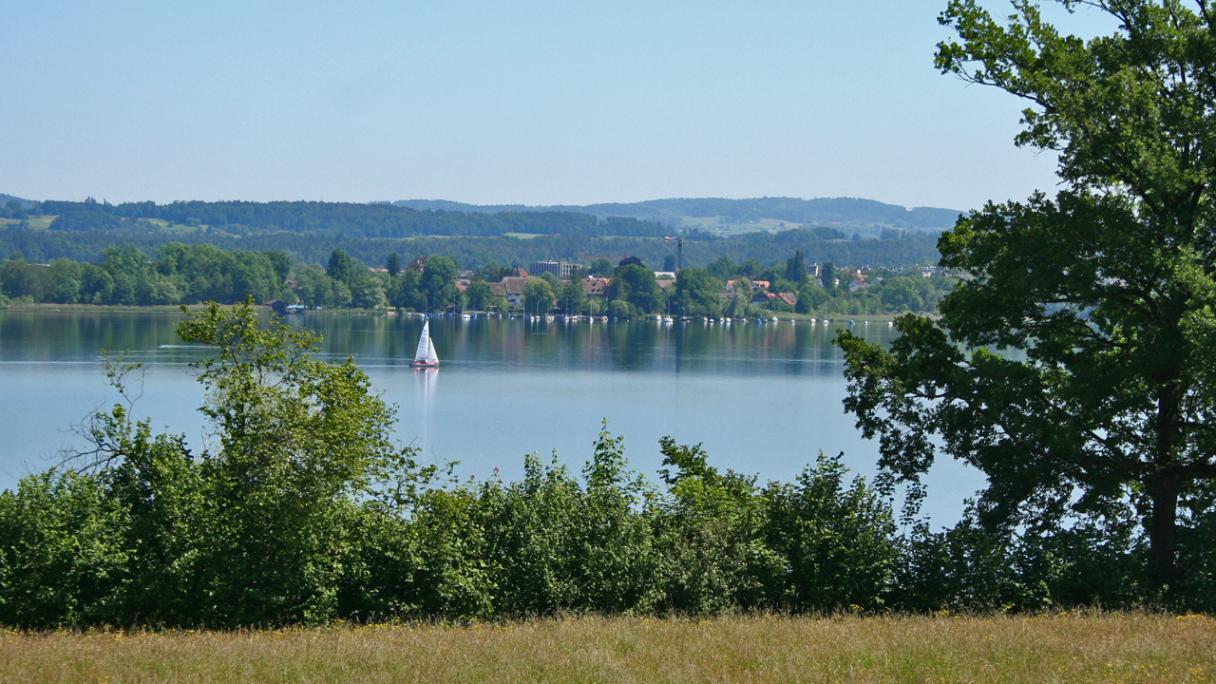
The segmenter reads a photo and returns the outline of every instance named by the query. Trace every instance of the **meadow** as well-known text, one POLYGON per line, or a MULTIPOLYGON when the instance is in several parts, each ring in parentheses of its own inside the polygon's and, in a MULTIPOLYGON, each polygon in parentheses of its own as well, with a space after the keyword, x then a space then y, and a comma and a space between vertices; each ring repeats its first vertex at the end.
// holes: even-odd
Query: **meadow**
POLYGON ((1043 682, 1216 682, 1216 619, 1207 616, 1134 613, 1064 613, 1033 616, 953 616, 827 617, 737 616, 698 620, 675 619, 576 617, 500 623, 375 625, 243 631, 119 631, 0 633, 0 680, 30 682, 221 682, 244 681, 284 682, 541 681, 568 682, 824 682, 828 681, 1043 682))

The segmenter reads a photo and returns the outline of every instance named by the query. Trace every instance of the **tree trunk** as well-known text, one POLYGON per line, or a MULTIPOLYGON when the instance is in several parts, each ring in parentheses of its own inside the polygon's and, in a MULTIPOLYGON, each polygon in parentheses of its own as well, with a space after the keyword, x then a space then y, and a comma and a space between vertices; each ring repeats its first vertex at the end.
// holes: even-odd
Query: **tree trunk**
POLYGON ((1176 558, 1177 554, 1177 510, 1180 486, 1179 478, 1174 473, 1162 473, 1150 480, 1148 489, 1152 503, 1151 515, 1148 526, 1149 542, 1149 585, 1156 595, 1168 598, 1176 588, 1177 570, 1176 558))
MULTIPOLYGON (((1155 595, 1168 601, 1176 590, 1177 568, 1177 510, 1182 478, 1177 469, 1174 457, 1180 434, 1179 428, 1183 391, 1178 379, 1181 373, 1181 368, 1172 367, 1156 378, 1161 382, 1157 393, 1156 440, 1152 471, 1146 483, 1153 507, 1148 525, 1149 543, 1149 586, 1155 595)), ((1182 345, 1170 345, 1172 349, 1182 345)), ((1176 323, 1172 330, 1178 330, 1176 323)))

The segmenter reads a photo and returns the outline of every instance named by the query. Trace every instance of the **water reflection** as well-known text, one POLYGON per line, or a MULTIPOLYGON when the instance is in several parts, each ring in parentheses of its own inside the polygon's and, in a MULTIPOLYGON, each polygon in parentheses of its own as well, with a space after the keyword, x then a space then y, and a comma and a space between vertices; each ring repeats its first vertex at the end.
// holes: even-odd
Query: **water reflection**
MULTIPOLYGON (((836 330, 847 325, 802 322, 710 324, 700 321, 661 326, 649 321, 618 323, 476 319, 433 318, 430 330, 444 367, 497 366, 506 369, 541 367, 574 370, 664 371, 677 373, 758 374, 808 376, 839 376, 842 354, 832 343, 836 330)), ((99 350, 129 350, 134 360, 160 364, 187 363, 207 352, 181 344, 173 329, 182 316, 176 312, 0 312, 0 362, 95 362, 99 350)), ((423 322, 416 318, 330 312, 316 312, 290 319, 291 324, 312 330, 323 336, 322 354, 338 359, 350 356, 368 367, 408 365, 423 322)), ((894 331, 884 324, 854 326, 853 330, 867 340, 888 344, 894 331)))
MULTIPOLYGON (((728 326, 693 322, 662 327, 651 322, 607 323, 481 319, 471 320, 433 319, 430 332, 445 366, 494 365, 506 368, 551 367, 578 370, 666 371, 679 373, 760 374, 840 376, 841 352, 831 343, 837 331, 848 324, 750 322, 728 326)), ((326 349, 351 354, 361 361, 376 364, 405 365, 422 326, 419 319, 332 314, 307 316, 295 323, 323 334, 326 349)), ((855 333, 870 341, 888 344, 893 338, 893 330, 885 325, 854 326, 855 333)))
MULTIPOLYGON (((831 341, 841 324, 782 323, 710 325, 701 320, 662 326, 646 321, 589 324, 584 321, 541 321, 486 319, 433 319, 429 329, 445 366, 494 365, 507 369, 546 368, 581 370, 665 371, 694 374, 839 376, 841 354, 831 341)), ((0 312, 0 361, 60 363, 96 360, 99 349, 124 349, 144 363, 177 364, 197 359, 207 352, 181 343, 173 328, 182 316, 174 312, 114 313, 0 312)), ((394 316, 320 312, 292 318, 290 324, 321 333, 323 354, 336 359, 352 357, 365 366, 407 366, 422 328, 422 319, 394 316)), ((856 325, 853 330, 869 341, 889 343, 895 332, 888 325, 856 325)))
MULTIPOLYGON (((440 370, 419 371, 408 369, 422 326, 421 319, 318 311, 290 321, 324 336, 322 355, 337 361, 351 356, 368 372, 374 389, 399 410, 393 438, 420 447, 424 462, 461 461, 466 472, 481 478, 499 470, 507 479, 521 476, 522 454, 558 452, 563 463, 577 470, 588 456, 601 420, 607 419, 612 432, 626 436, 630 464, 651 476, 662 464, 656 441, 665 434, 687 443, 703 443, 716 465, 789 482, 819 451, 846 453, 846 463, 857 472, 870 474, 877 459, 877 445, 862 439, 840 405, 845 393, 841 351, 830 343, 843 324, 776 323, 724 325, 540 321, 432 319, 431 332, 443 365, 440 370)), ((57 461, 59 449, 81 446, 65 429, 116 399, 99 366, 100 349, 127 350, 127 359, 146 363, 145 395, 136 408, 140 417, 152 417, 154 430, 184 433, 194 449, 202 448, 205 422, 196 409, 205 398, 186 363, 206 356, 208 349, 182 343, 174 331, 180 312, 85 312, 73 313, 0 311, 0 434, 6 438, 0 453, 0 489, 57 461)), ((947 493, 945 511, 983 482, 950 465, 938 489, 947 493)), ((853 327, 866 340, 889 344, 894 332, 886 324, 853 327)))
POLYGON ((415 392, 414 402, 410 409, 414 424, 419 426, 420 431, 413 446, 420 448, 424 453, 431 447, 431 429, 434 417, 440 370, 436 368, 426 368, 422 369, 412 369, 415 392))

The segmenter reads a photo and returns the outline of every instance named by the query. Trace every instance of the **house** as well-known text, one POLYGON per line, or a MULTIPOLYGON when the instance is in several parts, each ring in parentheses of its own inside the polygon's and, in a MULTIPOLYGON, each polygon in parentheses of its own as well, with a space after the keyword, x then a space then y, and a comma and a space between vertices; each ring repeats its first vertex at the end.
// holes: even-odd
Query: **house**
POLYGON ((589 276, 580 280, 582 286, 584 295, 588 297, 604 297, 606 292, 612 281, 610 277, 603 277, 589 276))
POLYGON ((797 303, 797 298, 796 294, 789 292, 772 293, 770 292, 757 292, 753 298, 752 303, 761 305, 773 303, 788 305, 790 307, 795 307, 797 303))
MULTIPOLYGON (((751 283, 751 289, 753 292, 760 291, 767 291, 771 285, 770 281, 764 280, 752 280, 751 283)), ((734 291, 734 287, 737 280, 735 279, 731 279, 726 281, 726 290, 728 293, 734 291)))
POLYGON ((501 281, 488 283, 493 296, 500 297, 506 300, 508 307, 513 308, 522 308, 524 287, 528 279, 526 275, 522 276, 510 276, 504 277, 501 281))

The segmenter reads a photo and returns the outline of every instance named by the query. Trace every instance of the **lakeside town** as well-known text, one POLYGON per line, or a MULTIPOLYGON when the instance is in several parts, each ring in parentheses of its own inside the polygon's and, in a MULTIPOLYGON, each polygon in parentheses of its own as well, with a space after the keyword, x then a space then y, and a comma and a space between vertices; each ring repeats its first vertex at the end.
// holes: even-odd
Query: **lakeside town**
POLYGON ((150 254, 131 246, 107 247, 98 263, 61 257, 45 263, 14 258, 0 260, 0 306, 34 304, 127 306, 190 305, 210 301, 231 304, 251 299, 286 315, 316 309, 359 309, 372 311, 582 317, 726 320, 739 318, 867 316, 931 312, 938 301, 956 285, 957 277, 940 267, 911 264, 896 267, 844 266, 808 261, 801 250, 767 264, 752 259, 736 262, 725 256, 696 267, 685 267, 680 259, 665 259, 661 269, 652 269, 640 257, 596 258, 588 263, 550 259, 509 266, 491 263, 461 265, 451 256, 436 254, 404 260, 394 251, 379 265, 367 265, 335 247, 324 265, 300 262, 281 251, 226 250, 207 244, 169 243, 150 254))
MULTIPOLYGON (((554 259, 530 262, 527 267, 463 269, 452 280, 453 296, 428 301, 424 295, 420 307, 387 305, 390 310, 445 312, 466 317, 485 315, 560 318, 568 320, 648 317, 663 322, 699 320, 710 324, 735 320, 776 320, 783 315, 796 314, 813 319, 817 312, 859 315, 927 310, 953 284, 938 266, 916 266, 900 268, 843 267, 805 262, 800 251, 786 261, 765 268, 756 263, 736 265, 716 263, 707 268, 682 268, 678 261, 671 270, 649 270, 637 257, 624 257, 614 266, 602 259, 591 265, 554 259)), ((386 265, 366 268, 373 277, 421 282, 428 269, 428 257, 418 257, 403 268, 393 254, 386 265)), ((281 314, 303 312, 309 305, 276 299, 267 303, 281 314)), ((345 267, 333 265, 346 257, 332 256, 328 275, 338 278, 345 267)), ((299 282, 288 278, 287 287, 298 293, 299 282)), ((446 262, 440 269, 451 270, 446 262)))

